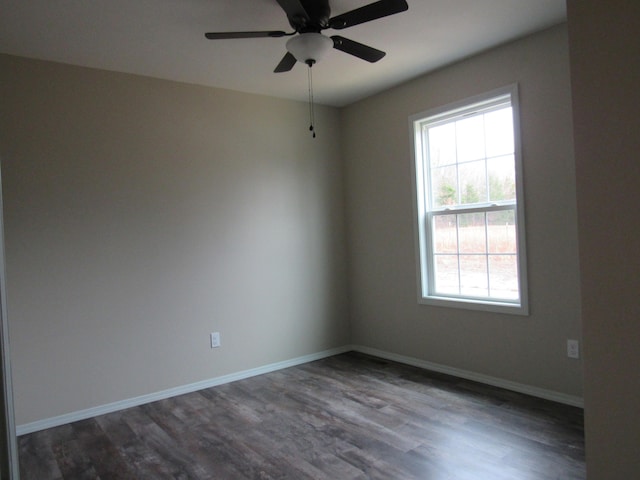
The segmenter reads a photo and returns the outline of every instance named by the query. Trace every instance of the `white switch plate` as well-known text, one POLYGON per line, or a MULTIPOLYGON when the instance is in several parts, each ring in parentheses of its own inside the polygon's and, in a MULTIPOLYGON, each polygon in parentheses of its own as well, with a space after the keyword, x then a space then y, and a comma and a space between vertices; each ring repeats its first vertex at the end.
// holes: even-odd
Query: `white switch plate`
POLYGON ((567 342, 567 357, 577 359, 581 357, 580 356, 579 341, 577 340, 568 339, 567 342))
POLYGON ((221 340, 220 333, 218 332, 212 332, 210 335, 211 344, 211 348, 216 348, 221 346, 221 340))

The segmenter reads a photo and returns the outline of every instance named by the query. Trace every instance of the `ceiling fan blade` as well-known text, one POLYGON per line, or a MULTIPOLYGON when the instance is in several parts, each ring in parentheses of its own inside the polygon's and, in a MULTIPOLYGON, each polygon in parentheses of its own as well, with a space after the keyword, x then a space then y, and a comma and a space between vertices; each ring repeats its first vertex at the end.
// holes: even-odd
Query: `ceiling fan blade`
POLYGON ((294 66, 297 61, 295 57, 289 51, 282 59, 273 72, 275 73, 289 72, 294 66))
POLYGON ((300 2, 299 0, 276 0, 280 6, 285 12, 290 21, 294 19, 308 21, 310 18, 308 13, 300 2))
POLYGON ((290 34, 283 31, 248 31, 244 32, 211 32, 205 33, 205 37, 210 40, 223 39, 255 38, 273 37, 272 38, 282 37, 290 34))
POLYGON ((409 8, 406 0, 381 0, 334 17, 330 19, 329 24, 330 28, 337 29, 342 29, 398 13, 405 11, 409 8))
POLYGON ((331 38, 334 43, 334 48, 341 51, 352 55, 372 63, 376 62, 383 58, 386 54, 386 53, 371 47, 340 36, 332 36, 331 38))

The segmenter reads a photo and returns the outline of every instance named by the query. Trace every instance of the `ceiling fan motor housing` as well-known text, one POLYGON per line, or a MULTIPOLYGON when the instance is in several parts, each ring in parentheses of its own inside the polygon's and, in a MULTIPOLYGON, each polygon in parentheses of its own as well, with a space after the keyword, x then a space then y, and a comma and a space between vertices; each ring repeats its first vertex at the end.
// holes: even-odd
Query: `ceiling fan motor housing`
POLYGON ((299 0, 299 2, 307 13, 307 16, 299 15, 288 16, 289 23, 298 33, 310 33, 308 32, 318 33, 322 30, 328 28, 331 12, 330 6, 328 0, 299 0))

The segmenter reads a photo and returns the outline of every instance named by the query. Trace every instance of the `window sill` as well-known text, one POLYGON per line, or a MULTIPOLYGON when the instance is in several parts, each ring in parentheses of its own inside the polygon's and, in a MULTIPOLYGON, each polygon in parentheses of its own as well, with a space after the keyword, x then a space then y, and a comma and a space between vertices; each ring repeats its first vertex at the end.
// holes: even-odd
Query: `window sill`
POLYGON ((528 316, 529 314, 528 306, 525 304, 520 304, 495 301, 486 301, 474 299, 457 298, 433 296, 427 297, 419 297, 418 303, 424 305, 471 310, 515 315, 528 316))

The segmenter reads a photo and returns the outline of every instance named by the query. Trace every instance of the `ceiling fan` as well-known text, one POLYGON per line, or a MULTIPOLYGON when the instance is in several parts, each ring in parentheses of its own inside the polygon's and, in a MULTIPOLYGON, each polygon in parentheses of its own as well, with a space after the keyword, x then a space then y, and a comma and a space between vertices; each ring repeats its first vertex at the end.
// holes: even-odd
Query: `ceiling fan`
POLYGON ((320 32, 326 29, 340 30, 408 10, 407 0, 381 0, 333 17, 331 15, 329 0, 276 0, 287 15, 289 22, 294 31, 289 33, 282 31, 209 32, 204 35, 210 40, 266 37, 275 38, 291 36, 286 45, 287 52, 274 70, 277 73, 290 71, 298 60, 310 67, 332 48, 336 49, 372 63, 376 62, 385 56, 385 52, 338 35, 326 36, 320 32))

